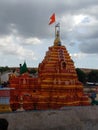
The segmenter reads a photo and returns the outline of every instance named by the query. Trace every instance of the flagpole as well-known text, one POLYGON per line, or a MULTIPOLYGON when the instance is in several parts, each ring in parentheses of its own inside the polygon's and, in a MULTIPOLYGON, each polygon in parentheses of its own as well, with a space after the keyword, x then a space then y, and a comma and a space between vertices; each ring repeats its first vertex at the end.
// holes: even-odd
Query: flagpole
POLYGON ((55 24, 55 36, 56 38, 58 32, 59 36, 60 38, 60 23, 56 23, 58 24, 55 24))
POLYGON ((56 21, 55 23, 55 39, 56 37, 56 21))
POLYGON ((56 37, 56 15, 55 17, 55 39, 56 37))

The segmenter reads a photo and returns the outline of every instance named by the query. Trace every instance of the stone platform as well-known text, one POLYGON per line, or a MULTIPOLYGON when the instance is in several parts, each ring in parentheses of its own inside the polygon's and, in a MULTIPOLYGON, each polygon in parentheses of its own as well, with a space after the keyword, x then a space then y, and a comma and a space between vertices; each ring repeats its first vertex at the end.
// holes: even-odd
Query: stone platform
POLYGON ((7 119, 9 123, 9 129, 7 130, 98 130, 98 106, 89 106, 87 107, 66 107, 61 110, 57 110, 41 111, 31 111, 21 112, 1 113, 0 116, 7 119))

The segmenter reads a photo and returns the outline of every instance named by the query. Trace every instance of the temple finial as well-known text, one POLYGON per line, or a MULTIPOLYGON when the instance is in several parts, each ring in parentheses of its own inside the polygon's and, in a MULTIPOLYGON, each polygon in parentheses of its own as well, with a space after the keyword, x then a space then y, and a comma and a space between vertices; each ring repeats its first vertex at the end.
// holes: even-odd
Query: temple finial
POLYGON ((54 46, 61 46, 60 35, 60 23, 59 23, 55 25, 55 35, 54 46))

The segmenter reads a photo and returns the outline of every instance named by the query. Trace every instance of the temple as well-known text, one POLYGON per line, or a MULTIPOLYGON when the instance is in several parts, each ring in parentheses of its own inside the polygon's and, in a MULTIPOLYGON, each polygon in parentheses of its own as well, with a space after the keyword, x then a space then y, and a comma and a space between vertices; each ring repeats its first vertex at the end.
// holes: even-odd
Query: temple
POLYGON ((28 72, 26 66, 26 62, 20 69, 20 75, 18 76, 14 75, 10 75, 10 79, 9 80, 11 89, 12 88, 16 88, 11 90, 11 94, 10 102, 12 110, 16 110, 20 108, 22 108, 25 110, 38 110, 57 109, 61 109, 62 107, 71 106, 85 106, 90 105, 87 95, 86 97, 83 92, 83 88, 82 83, 78 81, 77 72, 76 74, 74 63, 66 49, 66 47, 61 44, 60 35, 60 24, 57 24, 55 27, 55 38, 53 46, 49 47, 43 60, 39 65, 38 68, 38 77, 31 77, 28 72))

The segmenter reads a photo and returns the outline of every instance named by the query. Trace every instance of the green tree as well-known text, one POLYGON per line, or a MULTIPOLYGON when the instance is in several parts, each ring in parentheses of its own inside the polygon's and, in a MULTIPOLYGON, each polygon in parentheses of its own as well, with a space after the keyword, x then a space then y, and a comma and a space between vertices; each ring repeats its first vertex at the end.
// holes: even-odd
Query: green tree
POLYGON ((2 73, 11 69, 7 66, 3 67, 0 67, 0 72, 2 73))
POLYGON ((32 68, 29 72, 30 74, 34 74, 38 71, 37 70, 33 68, 33 70, 32 68))
POLYGON ((84 84, 85 84, 86 80, 86 75, 81 69, 77 68, 76 67, 76 71, 78 76, 78 80, 84 84))
POLYGON ((91 82, 98 82, 98 70, 92 70, 92 71, 88 73, 88 81, 91 82))

